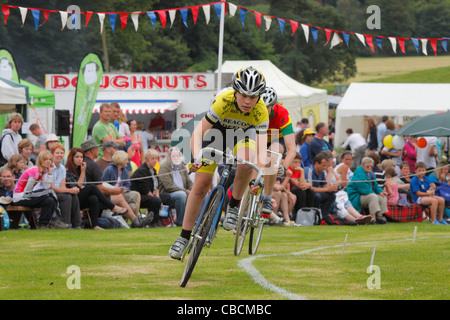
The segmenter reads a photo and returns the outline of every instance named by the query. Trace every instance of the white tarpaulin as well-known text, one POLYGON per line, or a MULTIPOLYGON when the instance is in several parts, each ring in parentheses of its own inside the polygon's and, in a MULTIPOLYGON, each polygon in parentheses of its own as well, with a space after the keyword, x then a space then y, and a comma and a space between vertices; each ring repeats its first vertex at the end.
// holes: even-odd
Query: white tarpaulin
POLYGON ((0 78, 0 113, 5 113, 16 112, 16 104, 27 104, 28 96, 28 89, 27 87, 11 81, 4 79, 0 78))
POLYGON ((160 113, 164 113, 167 111, 172 111, 177 109, 180 104, 178 100, 97 100, 94 108, 93 113, 98 113, 101 103, 109 103, 116 102, 119 104, 122 111, 127 114, 143 114, 160 113))
MULTIPOLYGON (((270 60, 244 60, 236 61, 225 61, 222 66, 221 73, 235 73, 242 68, 252 66, 261 72, 266 79, 267 85, 272 87, 276 90, 278 97, 278 101, 289 111, 294 128, 297 122, 303 118, 308 116, 305 110, 317 111, 315 122, 323 122, 327 123, 328 119, 328 113, 327 90, 312 88, 297 81, 287 75, 277 67, 270 60), (304 108, 303 113, 301 108, 304 108)), ((227 81, 222 86, 228 86, 227 81)))
POLYGON ((351 128, 356 132, 361 133, 365 138, 367 126, 365 123, 365 117, 370 117, 377 121, 380 118, 385 115, 389 116, 397 124, 404 124, 418 117, 438 112, 450 110, 450 83, 436 84, 408 83, 352 83, 347 90, 342 100, 339 104, 336 110, 336 146, 341 145, 346 137, 345 130, 351 128))

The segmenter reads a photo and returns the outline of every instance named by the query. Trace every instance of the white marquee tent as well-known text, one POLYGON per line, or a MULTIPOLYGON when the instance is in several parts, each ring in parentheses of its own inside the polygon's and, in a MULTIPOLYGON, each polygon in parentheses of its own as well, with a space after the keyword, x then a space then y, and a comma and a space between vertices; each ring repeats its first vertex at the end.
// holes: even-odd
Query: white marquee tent
POLYGON ((351 128, 365 136, 367 126, 365 122, 365 117, 370 117, 377 121, 380 118, 385 115, 389 116, 396 124, 404 124, 418 117, 438 112, 450 110, 450 83, 436 84, 408 83, 352 83, 349 87, 336 110, 336 126, 335 147, 340 146, 346 139, 346 129, 351 128))
POLYGON ((16 112, 16 104, 27 104, 28 100, 28 87, 5 79, 0 78, 0 113, 5 113, 16 112))
MULTIPOLYGON (((252 66, 261 72, 265 76, 267 85, 272 87, 276 90, 278 97, 278 101, 289 111, 294 128, 296 123, 306 116, 310 119, 310 123, 327 122, 328 116, 328 107, 327 94, 326 90, 313 88, 305 85, 295 80, 287 75, 277 67, 270 60, 246 60, 236 61, 225 61, 222 66, 221 73, 229 73, 233 74, 242 68, 252 66), (311 115, 305 110, 315 110, 320 114, 311 115), (314 121, 311 121, 313 116, 315 117, 314 121), (302 114, 302 107, 304 110, 304 114, 302 114)), ((226 86, 227 82, 223 84, 226 86)))

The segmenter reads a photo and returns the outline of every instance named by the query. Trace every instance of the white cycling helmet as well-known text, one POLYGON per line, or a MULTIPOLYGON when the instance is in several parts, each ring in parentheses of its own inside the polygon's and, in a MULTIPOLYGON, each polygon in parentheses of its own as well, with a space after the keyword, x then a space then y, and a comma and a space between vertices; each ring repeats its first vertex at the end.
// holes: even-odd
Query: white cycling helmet
POLYGON ((245 95, 250 96, 256 96, 261 95, 264 91, 266 84, 264 76, 257 70, 250 66, 250 67, 240 69, 233 77, 232 81, 233 89, 245 95))
POLYGON ((261 95, 261 98, 265 103, 267 107, 274 105, 277 101, 277 94, 274 88, 267 86, 266 87, 264 91, 261 95))

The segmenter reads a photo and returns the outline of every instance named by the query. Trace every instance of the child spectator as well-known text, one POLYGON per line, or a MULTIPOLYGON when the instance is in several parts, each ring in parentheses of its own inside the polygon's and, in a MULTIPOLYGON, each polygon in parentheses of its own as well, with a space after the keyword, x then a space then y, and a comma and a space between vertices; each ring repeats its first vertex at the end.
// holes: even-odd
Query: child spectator
POLYGON ((391 167, 390 167, 386 169, 385 173, 386 175, 385 190, 388 194, 387 199, 387 204, 390 205, 397 205, 399 198, 399 192, 398 190, 399 186, 395 177, 397 176, 395 169, 391 167))
POLYGON ((19 179, 20 175, 23 173, 24 169, 24 163, 23 159, 21 155, 15 155, 11 156, 7 163, 6 167, 10 169, 14 176, 16 180, 19 179))

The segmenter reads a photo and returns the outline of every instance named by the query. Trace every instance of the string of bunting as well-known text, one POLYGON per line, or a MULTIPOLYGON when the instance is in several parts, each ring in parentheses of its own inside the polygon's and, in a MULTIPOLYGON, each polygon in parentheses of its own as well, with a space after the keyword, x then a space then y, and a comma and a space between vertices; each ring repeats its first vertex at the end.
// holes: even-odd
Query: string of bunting
MULTIPOLYGON (((390 42, 394 53, 397 54, 397 44, 405 55, 405 41, 411 40, 418 54, 420 45, 422 45, 422 53, 428 56, 427 47, 429 42, 435 55, 437 55, 437 44, 439 41, 446 53, 447 51, 447 41, 450 37, 432 38, 410 38, 390 36, 390 37, 365 34, 336 30, 329 28, 320 27, 272 16, 239 6, 226 1, 210 3, 186 7, 151 11, 117 12, 100 12, 84 11, 79 13, 85 15, 85 26, 87 27, 92 15, 97 15, 100 23, 100 32, 103 32, 104 21, 107 16, 114 34, 117 17, 119 18, 121 30, 126 27, 128 20, 128 16, 130 16, 136 32, 139 26, 139 16, 146 13, 155 29, 157 17, 158 17, 164 30, 168 22, 167 15, 169 15, 170 23, 171 28, 176 17, 176 11, 180 12, 184 25, 188 28, 187 19, 190 10, 194 24, 196 24, 200 8, 201 7, 205 17, 206 25, 210 20, 210 9, 213 5, 220 20, 222 3, 225 3, 225 14, 229 14, 230 17, 234 17, 238 8, 240 13, 241 23, 245 27, 245 19, 248 12, 253 13, 258 29, 264 19, 266 31, 270 30, 273 19, 277 21, 282 35, 287 21, 291 24, 292 36, 296 33, 300 24, 307 43, 309 40, 310 33, 317 44, 319 30, 324 31, 326 38, 326 42, 323 46, 330 44, 330 49, 345 42, 348 48, 350 44, 350 35, 356 36, 363 45, 368 47, 375 53, 375 43, 382 51, 382 40, 387 38, 390 42), (343 37, 343 41, 339 35, 343 37)), ((43 25, 49 19, 50 13, 56 13, 60 15, 62 27, 61 32, 67 25, 69 17, 73 25, 77 24, 77 19, 81 19, 78 14, 74 12, 22 7, 12 5, 0 4, 4 17, 5 25, 12 9, 18 9, 21 15, 22 26, 24 25, 28 11, 30 11, 33 17, 36 30, 43 25), (44 21, 39 25, 41 12, 43 13, 44 21)))

